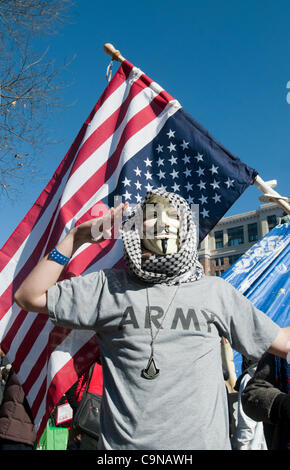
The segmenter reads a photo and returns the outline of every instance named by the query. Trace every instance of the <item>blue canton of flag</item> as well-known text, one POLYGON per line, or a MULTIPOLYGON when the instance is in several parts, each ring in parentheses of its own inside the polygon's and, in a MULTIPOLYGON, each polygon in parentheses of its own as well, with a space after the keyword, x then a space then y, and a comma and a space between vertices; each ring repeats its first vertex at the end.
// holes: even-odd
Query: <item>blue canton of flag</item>
POLYGON ((199 206, 199 239, 202 240, 224 215, 229 208, 250 184, 252 184, 257 172, 246 165, 228 151, 183 109, 179 109, 173 116, 169 118, 157 136, 123 166, 115 193, 119 195, 131 205, 141 202, 148 190, 163 188, 167 191, 177 193, 186 199, 190 206, 194 204, 199 206))

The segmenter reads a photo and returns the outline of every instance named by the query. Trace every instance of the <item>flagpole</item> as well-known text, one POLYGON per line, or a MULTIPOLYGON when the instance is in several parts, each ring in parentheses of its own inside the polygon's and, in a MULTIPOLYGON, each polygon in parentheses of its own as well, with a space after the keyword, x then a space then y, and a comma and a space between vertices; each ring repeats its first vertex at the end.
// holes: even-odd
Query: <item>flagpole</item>
POLYGON ((288 203, 288 199, 287 197, 283 197, 272 188, 276 186, 277 183, 276 180, 266 182, 258 175, 257 175, 254 181, 254 185, 264 193, 264 195, 259 197, 259 200, 263 202, 274 202, 281 206, 286 212, 288 214, 290 214, 290 206, 288 203))
POLYGON ((117 60, 115 61, 123 62, 125 59, 122 55, 119 50, 116 50, 114 46, 110 43, 106 43, 105 45, 104 43, 104 49, 105 53, 106 53, 112 57, 112 60, 117 60))

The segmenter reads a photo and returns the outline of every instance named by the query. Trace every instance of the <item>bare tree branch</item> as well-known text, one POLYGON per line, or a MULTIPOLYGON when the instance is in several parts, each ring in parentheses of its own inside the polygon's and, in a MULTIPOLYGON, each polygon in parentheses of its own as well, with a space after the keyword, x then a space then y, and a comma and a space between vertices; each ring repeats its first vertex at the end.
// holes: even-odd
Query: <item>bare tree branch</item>
POLYGON ((27 177, 26 170, 32 166, 32 156, 34 151, 40 151, 46 141, 44 124, 47 114, 55 111, 61 104, 60 90, 69 85, 61 80, 62 73, 67 69, 71 61, 60 67, 55 67, 55 61, 49 58, 49 47, 44 51, 40 53, 35 49, 35 38, 40 35, 56 35, 60 27, 69 21, 68 12, 72 5, 71 0, 0 0, 0 196, 10 194, 19 187, 19 179, 27 177))

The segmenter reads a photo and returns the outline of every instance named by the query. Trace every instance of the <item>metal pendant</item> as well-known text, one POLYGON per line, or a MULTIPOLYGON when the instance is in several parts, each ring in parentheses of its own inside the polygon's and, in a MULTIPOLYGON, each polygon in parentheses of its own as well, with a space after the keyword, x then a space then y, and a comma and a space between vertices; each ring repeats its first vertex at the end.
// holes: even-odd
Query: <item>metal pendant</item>
POLYGON ((148 362, 146 369, 143 369, 142 372, 142 376, 145 378, 150 380, 155 378, 158 377, 160 370, 158 369, 157 368, 153 357, 151 357, 148 362))

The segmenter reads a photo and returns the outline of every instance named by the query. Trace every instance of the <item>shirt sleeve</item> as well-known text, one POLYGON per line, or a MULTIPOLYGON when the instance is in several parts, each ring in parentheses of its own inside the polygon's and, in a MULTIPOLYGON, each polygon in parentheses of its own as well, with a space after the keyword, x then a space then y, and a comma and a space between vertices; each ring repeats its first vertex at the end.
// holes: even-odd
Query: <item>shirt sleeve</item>
POLYGON ((267 351, 277 336, 280 328, 273 320, 260 310, 255 307, 252 302, 226 281, 218 277, 222 284, 219 291, 223 293, 220 297, 218 320, 218 326, 221 330, 222 335, 226 337, 234 349, 252 360, 259 360, 263 354, 267 351))
POLYGON ((73 329, 90 329, 95 330, 98 317, 104 283, 104 273, 101 271, 82 276, 75 277, 57 283, 47 291, 47 306, 50 318, 56 325, 73 329))

